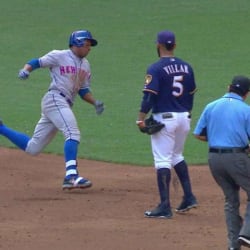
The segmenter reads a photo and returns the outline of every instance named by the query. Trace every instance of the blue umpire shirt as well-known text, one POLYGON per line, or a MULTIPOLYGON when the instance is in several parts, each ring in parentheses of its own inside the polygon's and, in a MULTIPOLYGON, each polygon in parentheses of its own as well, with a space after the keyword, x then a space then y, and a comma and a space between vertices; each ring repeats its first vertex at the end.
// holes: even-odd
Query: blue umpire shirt
POLYGON ((194 135, 200 135, 205 128, 207 133, 207 138, 209 147, 225 148, 240 147, 245 147, 248 145, 250 136, 250 109, 249 105, 245 103, 242 97, 235 93, 229 92, 222 97, 208 104, 203 111, 198 121, 194 131, 194 135))

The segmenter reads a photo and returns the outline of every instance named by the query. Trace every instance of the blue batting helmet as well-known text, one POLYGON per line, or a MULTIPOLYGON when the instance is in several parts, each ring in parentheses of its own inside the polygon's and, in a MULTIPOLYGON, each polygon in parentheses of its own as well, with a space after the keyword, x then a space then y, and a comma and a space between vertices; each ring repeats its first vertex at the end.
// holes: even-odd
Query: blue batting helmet
POLYGON ((98 42, 94 39, 89 31, 85 30, 78 30, 80 31, 75 31, 70 35, 69 42, 69 47, 74 46, 80 47, 84 45, 84 41, 87 40, 89 40, 91 42, 91 46, 96 46, 98 42))

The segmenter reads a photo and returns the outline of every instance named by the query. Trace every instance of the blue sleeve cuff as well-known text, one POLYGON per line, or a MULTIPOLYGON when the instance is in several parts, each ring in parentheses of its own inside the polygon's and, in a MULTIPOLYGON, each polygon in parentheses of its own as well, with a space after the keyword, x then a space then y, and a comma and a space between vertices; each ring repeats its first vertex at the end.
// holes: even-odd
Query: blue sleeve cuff
POLYGON ((40 68, 40 64, 38 59, 32 59, 26 63, 29 64, 32 68, 32 70, 34 70, 38 68, 40 68))
POLYGON ((80 89, 78 92, 78 94, 82 97, 84 97, 88 92, 89 94, 90 90, 89 88, 83 88, 85 89, 80 89))

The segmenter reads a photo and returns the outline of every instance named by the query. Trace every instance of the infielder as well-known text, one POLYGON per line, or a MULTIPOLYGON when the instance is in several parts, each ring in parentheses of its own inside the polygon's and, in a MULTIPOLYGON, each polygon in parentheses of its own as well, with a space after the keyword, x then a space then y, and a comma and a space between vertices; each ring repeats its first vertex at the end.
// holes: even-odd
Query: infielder
POLYGON ((152 110, 153 118, 166 126, 158 132, 151 135, 151 143, 157 178, 158 187, 160 198, 160 203, 154 210, 144 212, 146 217, 172 218, 172 214, 169 194, 169 190, 171 175, 171 168, 174 167, 181 184, 184 192, 184 196, 180 205, 176 208, 176 212, 184 212, 192 208, 197 206, 197 201, 191 190, 191 185, 187 165, 183 156, 183 149, 186 137, 190 129, 190 125, 191 117, 190 113, 193 106, 193 99, 196 87, 193 70, 191 66, 186 62, 174 56, 174 50, 176 46, 174 33, 170 31, 163 31, 158 33, 156 48, 160 59, 148 67, 143 92, 143 98, 136 123, 140 129, 145 128, 145 119, 150 110, 152 110))
POLYGON ((244 76, 235 76, 228 88, 228 93, 216 100, 208 104, 203 111, 194 130, 194 134, 197 139, 208 142, 209 148, 209 153, 208 157, 209 167, 214 178, 217 183, 221 188, 224 194, 225 200, 224 210, 227 228, 228 240, 228 250, 240 250, 242 245, 250 248, 250 159, 248 155, 250 149, 246 150, 248 147, 250 135, 250 107, 244 102, 248 95, 250 90, 250 79, 244 76), (244 221, 240 215, 240 191, 241 188, 247 193, 247 203, 244 221))
POLYGON ((58 130, 62 133, 65 139, 64 147, 65 165, 66 174, 62 185, 63 189, 87 188, 92 185, 91 181, 79 175, 77 167, 77 159, 78 147, 80 140, 80 133, 75 116, 72 110, 73 103, 77 94, 85 101, 94 106, 97 114, 101 114, 104 110, 104 106, 103 102, 96 100, 93 96, 90 89, 91 75, 90 65, 86 57, 89 53, 92 46, 97 46, 97 41, 92 36, 90 32, 86 30, 80 30, 72 33, 69 38, 69 49, 63 50, 54 50, 37 59, 29 60, 19 72, 18 77, 23 80, 27 79, 32 71, 41 68, 49 68, 51 78, 51 82, 48 90, 42 99, 41 106, 41 117, 36 126, 32 138, 22 133, 13 130, 5 125, 0 120, 0 134, 4 136, 25 152, 32 155, 36 155, 43 150, 46 145, 51 142, 58 130))

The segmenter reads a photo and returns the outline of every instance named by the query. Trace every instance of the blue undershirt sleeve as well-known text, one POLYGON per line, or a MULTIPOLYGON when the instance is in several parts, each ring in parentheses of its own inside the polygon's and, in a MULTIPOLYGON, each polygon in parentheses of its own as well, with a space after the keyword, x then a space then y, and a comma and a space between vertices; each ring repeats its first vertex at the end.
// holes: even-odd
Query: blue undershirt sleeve
POLYGON ((34 58, 35 59, 32 59, 26 63, 29 64, 32 68, 32 70, 34 70, 38 68, 40 68, 40 64, 38 59, 34 58))
POLYGON ((85 89, 80 89, 78 92, 78 94, 81 95, 79 96, 83 98, 84 96, 85 95, 90 92, 90 89, 88 88, 83 88, 85 89))

